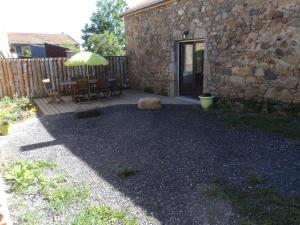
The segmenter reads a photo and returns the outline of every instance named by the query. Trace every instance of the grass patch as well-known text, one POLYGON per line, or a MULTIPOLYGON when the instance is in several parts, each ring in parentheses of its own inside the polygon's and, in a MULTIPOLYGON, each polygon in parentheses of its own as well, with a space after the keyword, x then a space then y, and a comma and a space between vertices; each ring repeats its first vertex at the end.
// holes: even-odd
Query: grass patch
POLYGON ((120 211, 114 210, 107 206, 96 206, 98 207, 93 207, 89 208, 76 216, 75 217, 70 223, 67 224, 72 225, 99 225, 97 224, 106 225, 111 225, 115 224, 122 225, 137 225, 137 223, 136 219, 131 217, 120 211))
POLYGON ((239 215, 241 225, 288 225, 295 225, 300 224, 300 199, 293 197, 285 197, 281 195, 275 190, 271 188, 258 188, 244 189, 235 187, 222 186, 210 189, 205 192, 207 196, 218 198, 221 198, 231 203, 236 210, 239 215))
POLYGON ((0 106, 1 110, 0 115, 0 120, 3 120, 11 122, 25 119, 35 114, 36 113, 36 109, 32 104, 29 98, 21 97, 12 99, 8 97, 5 97, 0 100, 0 106))
POLYGON ((35 214, 36 214, 35 212, 28 209, 21 209, 19 212, 18 218, 18 222, 23 225, 37 225, 38 223, 38 219, 35 214))
POLYGON ((74 202, 78 201, 82 201, 88 198, 90 193, 90 191, 87 187, 67 186, 61 186, 59 187, 54 189, 50 191, 46 194, 46 198, 48 202, 49 202, 53 209, 57 210, 61 210, 62 209, 66 206, 74 202))
POLYGON ((16 216, 18 224, 29 225, 35 225, 39 224, 38 221, 38 219, 36 215, 37 213, 37 211, 30 209, 26 206, 26 201, 23 197, 13 204, 15 205, 13 206, 16 210, 17 208, 17 214, 16 216))
POLYGON ((224 118, 225 122, 232 125, 237 126, 244 128, 250 128, 261 129, 270 132, 284 135, 285 136, 300 141, 300 134, 299 130, 300 124, 300 119, 289 117, 282 117, 268 116, 256 114, 252 114, 244 113, 240 114, 234 113, 226 114, 225 113, 224 118))
POLYGON ((220 185, 224 183, 224 182, 221 178, 217 177, 215 177, 211 179, 211 181, 213 184, 217 184, 220 185))
POLYGON ((135 175, 139 172, 140 172, 140 171, 132 169, 128 167, 121 167, 117 172, 117 176, 120 177, 125 178, 135 175))
MULTIPOLYGON (((71 186, 66 184, 66 178, 63 176, 53 176, 56 171, 47 171, 56 168, 56 163, 41 160, 31 161, 19 160, 4 166, 4 178, 16 195, 14 197, 18 200, 14 203, 15 215, 18 224, 31 225, 41 224, 42 219, 36 216, 45 213, 50 214, 55 221, 57 216, 64 216, 63 212, 71 207, 84 209, 72 218, 66 217, 63 221, 69 225, 96 225, 100 224, 107 225, 111 225, 115 224, 122 225, 137 225, 137 219, 128 215, 122 211, 114 210, 107 206, 95 206, 91 207, 89 198, 90 194, 90 189, 85 186, 71 186), (36 201, 29 198, 28 200, 27 196, 34 196, 43 199, 41 206, 35 206, 30 209, 27 201, 36 201), (85 204, 90 205, 87 207, 82 205, 83 200, 85 204), (75 203, 80 203, 80 205, 75 205, 75 203)), ((126 177, 135 174, 137 171, 125 168, 120 171, 120 176, 126 177)))
POLYGON ((263 180, 261 177, 257 176, 250 176, 252 177, 248 177, 245 181, 248 185, 254 186, 260 184, 262 184, 263 180))
POLYGON ((17 192, 22 192, 27 189, 28 189, 28 187, 36 185, 45 186, 48 182, 46 178, 43 174, 43 172, 47 169, 52 169, 56 167, 56 163, 39 160, 30 162, 28 161, 19 160, 12 163, 4 166, 4 173, 3 178, 7 181, 10 186, 12 191, 17 192))

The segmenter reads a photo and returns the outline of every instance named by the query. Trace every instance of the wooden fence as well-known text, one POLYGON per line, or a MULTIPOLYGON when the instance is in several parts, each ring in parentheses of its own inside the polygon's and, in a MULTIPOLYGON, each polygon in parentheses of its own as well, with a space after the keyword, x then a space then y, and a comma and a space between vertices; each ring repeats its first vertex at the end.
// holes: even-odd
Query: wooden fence
MULTIPOLYGON (((61 82, 71 81, 71 79, 82 78, 86 76, 86 67, 82 66, 74 67, 68 67, 64 66, 65 58, 38 58, 34 59, 0 59, 0 98, 5 96, 16 97, 24 96, 31 97, 41 97, 45 96, 42 80, 49 78, 51 81, 54 89, 63 92, 65 87, 61 85, 61 82)), ((114 56, 105 58, 110 62, 107 66, 93 66, 88 68, 90 78, 94 78, 102 76, 107 78, 111 78, 119 75, 123 77, 124 86, 126 86, 128 82, 127 59, 125 56, 114 56)))

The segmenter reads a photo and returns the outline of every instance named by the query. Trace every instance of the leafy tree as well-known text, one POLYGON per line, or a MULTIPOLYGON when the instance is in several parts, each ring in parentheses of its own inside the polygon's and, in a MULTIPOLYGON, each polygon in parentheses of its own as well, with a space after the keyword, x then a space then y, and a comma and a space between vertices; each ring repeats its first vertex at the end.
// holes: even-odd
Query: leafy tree
MULTIPOLYGON (((104 55, 108 53, 101 51, 104 49, 103 42, 107 44, 113 44, 112 48, 114 48, 114 50, 109 51, 117 54, 116 52, 124 53, 125 40, 124 29, 124 25, 123 18, 120 17, 120 14, 124 9, 127 5, 126 0, 97 0, 97 10, 92 15, 90 24, 86 24, 82 31, 83 33, 82 38, 84 42, 83 46, 87 49, 98 53, 104 55), (96 37, 101 37, 105 41, 97 40, 96 41, 96 37), (116 40, 117 38, 117 43, 113 43, 112 40, 116 40), (100 46, 96 45, 100 43, 100 46)), ((109 48, 109 45, 104 48, 109 48)))
POLYGON ((68 42, 66 42, 61 44, 60 43, 60 47, 68 48, 69 49, 73 52, 76 53, 80 52, 80 49, 76 44, 68 42))
POLYGON ((30 57, 32 56, 32 53, 30 49, 29 48, 25 48, 23 51, 23 56, 30 57))
POLYGON ((89 37, 87 43, 88 49, 92 49, 95 52, 99 53, 103 55, 108 56, 124 55, 124 49, 120 47, 119 39, 118 38, 114 33, 105 31, 107 32, 105 32, 101 34, 94 34, 89 37))

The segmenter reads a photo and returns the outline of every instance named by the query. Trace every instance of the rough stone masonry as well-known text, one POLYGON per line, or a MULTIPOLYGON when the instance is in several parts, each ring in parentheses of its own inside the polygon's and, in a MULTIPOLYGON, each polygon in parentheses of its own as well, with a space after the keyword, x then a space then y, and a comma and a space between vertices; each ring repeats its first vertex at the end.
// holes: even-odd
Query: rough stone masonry
POLYGON ((206 51, 205 58, 204 91, 220 96, 226 97, 248 99, 268 99, 300 104, 300 0, 253 0, 249 1, 243 0, 177 0, 163 6, 150 9, 134 14, 125 15, 126 44, 129 66, 129 77, 131 86, 135 88, 151 87, 158 93, 164 91, 171 95, 178 95, 177 84, 178 84, 176 42, 182 39, 182 32, 189 30, 188 39, 201 39, 205 40, 206 51))

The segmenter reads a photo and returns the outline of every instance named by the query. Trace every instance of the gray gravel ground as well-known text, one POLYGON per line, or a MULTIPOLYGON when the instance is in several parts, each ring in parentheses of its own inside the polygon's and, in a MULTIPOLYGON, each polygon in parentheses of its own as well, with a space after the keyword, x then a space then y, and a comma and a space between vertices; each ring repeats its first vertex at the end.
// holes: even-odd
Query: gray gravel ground
POLYGON ((161 111, 138 111, 134 105, 102 108, 100 117, 77 120, 72 113, 44 117, 29 120, 14 126, 10 136, 0 139, 4 156, 8 161, 17 157, 35 159, 55 160, 60 168, 68 173, 73 183, 80 183, 87 182, 92 191, 93 201, 107 204, 115 208, 124 210, 137 217, 140 224, 156 224, 185 225, 202 224, 208 225, 223 224, 229 225, 236 224, 236 217, 230 205, 220 200, 207 199, 202 192, 210 187, 212 179, 217 177, 223 179, 229 184, 240 185, 248 176, 261 176, 266 182, 266 186, 272 186, 285 195, 300 195, 300 145, 293 141, 279 136, 253 130, 242 130, 230 127, 224 124, 217 114, 200 112, 198 106, 165 105, 161 111), (125 179, 116 176, 118 169, 125 166, 141 171, 136 175, 125 179))

